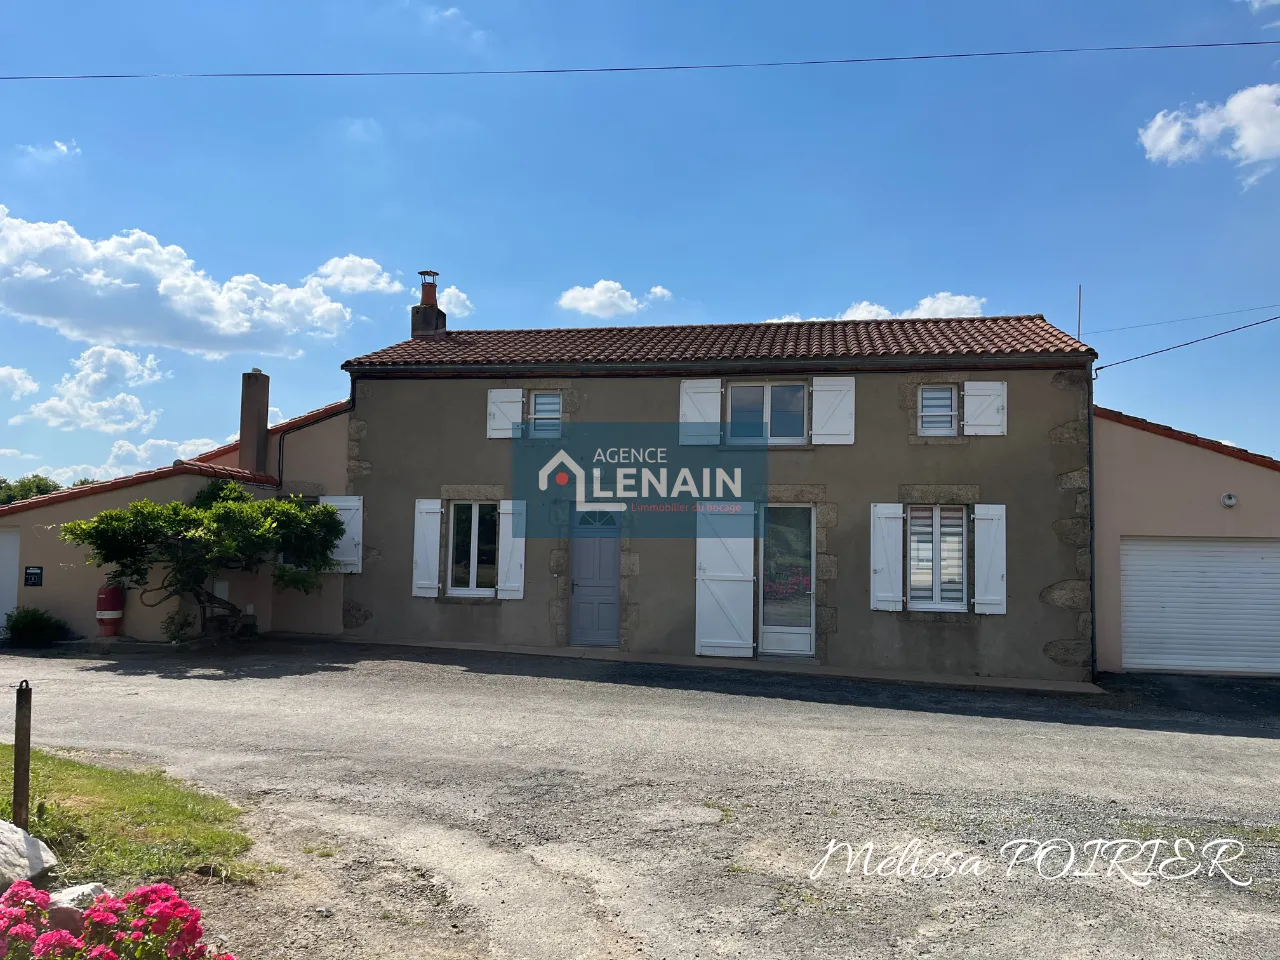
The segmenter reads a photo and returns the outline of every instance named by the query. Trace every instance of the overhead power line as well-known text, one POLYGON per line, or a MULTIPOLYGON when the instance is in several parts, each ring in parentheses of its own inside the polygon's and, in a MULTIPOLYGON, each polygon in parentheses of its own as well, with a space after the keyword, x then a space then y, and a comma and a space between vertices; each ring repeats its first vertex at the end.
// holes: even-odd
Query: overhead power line
POLYGON ((1196 320, 1235 315, 1280 307, 1280 304, 1270 304, 1255 307, 1176 319, 1093 331, 1089 331, 1086 335, 1092 336, 1114 332, 1133 330, 1192 321, 1196 320))
POLYGON ((1007 58, 1077 54, 1197 50, 1278 46, 1280 40, 1254 40, 1250 41, 1019 49, 1013 50, 796 60, 591 67, 431 70, 345 71, 257 71, 66 74, 33 74, 0 76, 0 81, 187 79, 271 78, 335 78, 522 76, 579 74, 644 73, 774 68, 1007 58))
POLYGON ((1269 318, 1168 347, 1100 366, 1095 368, 1094 372, 1095 378, 1102 370, 1112 367, 1170 352, 1179 349, 1204 342, 1272 322, 1280 319, 1280 314, 1269 318))

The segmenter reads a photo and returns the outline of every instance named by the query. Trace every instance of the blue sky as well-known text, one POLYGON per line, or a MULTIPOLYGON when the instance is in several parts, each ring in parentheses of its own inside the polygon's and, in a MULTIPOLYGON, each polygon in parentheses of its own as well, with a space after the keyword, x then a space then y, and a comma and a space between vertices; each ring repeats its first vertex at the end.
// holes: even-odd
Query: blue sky
MULTIPOLYGON (((6 83, 0 94, 0 476, 40 469, 63 479, 133 472, 224 441, 238 426, 238 373, 257 365, 272 375, 272 405, 290 417, 347 395, 341 361, 406 337, 416 269, 439 269, 453 327, 736 321, 909 313, 1040 313, 1074 331, 1076 284, 1085 284, 1085 337, 1107 362, 1280 312, 1276 309, 1094 336, 1089 332, 1279 303, 1280 47, 670 74, 422 79, 253 79, 6 83)), ((522 3, 515 0, 178 4, 143 1, 123 6, 0 3, 5 74, 269 70, 477 69, 811 58, 1052 46, 1280 39, 1280 0, 1079 0, 1075 3, 793 2, 784 7, 747 0, 522 3)), ((1280 457, 1271 399, 1280 323, 1100 374, 1100 403, 1280 457)))

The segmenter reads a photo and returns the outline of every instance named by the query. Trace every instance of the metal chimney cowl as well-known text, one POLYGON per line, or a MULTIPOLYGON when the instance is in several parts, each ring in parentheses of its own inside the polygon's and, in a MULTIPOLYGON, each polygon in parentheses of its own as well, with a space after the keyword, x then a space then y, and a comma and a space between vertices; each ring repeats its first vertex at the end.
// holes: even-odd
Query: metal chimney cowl
POLYGON ((411 307, 411 337, 417 339, 439 337, 445 335, 447 314, 439 308, 437 300, 437 285, 435 281, 439 274, 430 270, 418 271, 422 279, 420 304, 411 307))

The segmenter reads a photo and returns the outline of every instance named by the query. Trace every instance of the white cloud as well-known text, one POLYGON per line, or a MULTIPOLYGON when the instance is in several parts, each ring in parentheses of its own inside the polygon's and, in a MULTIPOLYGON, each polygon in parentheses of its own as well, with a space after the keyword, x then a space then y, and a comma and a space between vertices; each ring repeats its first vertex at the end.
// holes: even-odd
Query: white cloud
POLYGON ((368 144, 375 143, 381 140, 383 131, 381 125, 376 119, 369 117, 344 117, 338 124, 339 131, 345 139, 354 144, 368 144))
POLYGON ((29 374, 25 369, 8 366, 0 366, 0 393, 9 392, 12 400, 19 400, 23 395, 38 391, 39 385, 29 374))
POLYGON ((438 299, 439 306, 447 315, 459 318, 469 317, 474 311, 474 306, 467 295, 456 286, 451 285, 440 293, 438 299))
POLYGON ((1275 164, 1268 163, 1255 168, 1249 172, 1241 176, 1241 180, 1242 190, 1246 191, 1257 185, 1262 179, 1275 170, 1275 164))
POLYGON ((0 458, 9 458, 30 460, 38 458, 33 454, 26 454, 16 449, 10 448, 0 448, 0 458))
POLYGON ((986 299, 970 295, 959 295, 943 291, 934 295, 923 298, 916 307, 897 315, 902 318, 965 317, 983 316, 986 299))
POLYGON ((337 290, 342 293, 398 293, 404 290, 404 286, 372 259, 348 255, 340 258, 332 258, 320 267, 312 276, 318 279, 324 288, 337 290))
POLYGON ((652 302, 672 299, 671 291, 659 285, 653 286, 643 299, 636 298, 617 281, 602 279, 591 287, 575 286, 563 292, 558 301, 560 308, 573 310, 586 315, 602 318, 611 318, 635 314, 649 306, 652 302))
POLYGON ((455 43, 476 51, 483 48, 488 38, 486 31, 480 29, 467 19, 459 7, 453 6, 445 8, 433 5, 419 7, 419 16, 424 28, 429 32, 441 35, 455 43))
POLYGON ((560 297, 558 303, 561 308, 573 310, 583 314, 601 318, 611 318, 624 315, 636 314, 641 307, 641 303, 617 281, 600 279, 593 287, 575 286, 563 292, 560 297))
MULTIPOLYGON (((268 283, 253 274, 241 274, 219 283, 197 267, 180 246, 164 246, 154 237, 136 228, 101 241, 88 240, 67 223, 30 222, 10 216, 7 208, 0 204, 0 312, 53 329, 69 339, 124 346, 164 346, 214 358, 238 351, 287 356, 302 354, 295 338, 304 335, 330 339, 350 325, 351 311, 328 296, 324 277, 311 275, 298 286, 268 283)), ((370 289, 392 290, 394 280, 370 289)))
POLYGON ((1280 6, 1280 0, 1243 0, 1248 3, 1252 12, 1256 13, 1270 7, 1280 6))
POLYGON ((50 163, 60 160, 80 155, 81 151, 74 139, 66 142, 55 140, 49 145, 21 145, 17 148, 24 158, 40 163, 50 163))
POLYGON ((139 355, 110 347, 98 345, 88 349, 72 361, 75 372, 63 376, 53 389, 53 396, 32 405, 27 412, 10 418, 9 424, 39 421, 53 428, 65 430, 85 429, 108 433, 119 433, 135 429, 148 433, 155 425, 161 412, 157 409, 147 410, 136 395, 125 392, 119 388, 146 386, 164 378, 157 359, 149 355, 143 360, 139 355))
MULTIPOLYGON (((286 419, 283 414, 281 409, 277 407, 268 407, 268 427, 272 427, 282 422, 286 419)), ((225 444, 233 443, 239 441, 239 432, 238 430, 226 438, 223 442, 225 444)))
POLYGON ((99 481, 112 479, 125 475, 170 464, 177 459, 189 459, 216 447, 214 440, 202 438, 179 442, 169 440, 149 439, 137 445, 124 439, 113 442, 107 461, 102 465, 80 464, 56 468, 44 465, 35 471, 65 485, 83 477, 99 481))
MULTIPOLYGON (((1263 84, 1240 90, 1219 106, 1201 102, 1192 110, 1160 111, 1138 134, 1149 160, 1173 165, 1215 153, 1243 166, 1280 161, 1280 84, 1263 84)), ((1249 172, 1245 177, 1247 187, 1258 181, 1268 170, 1249 172)))
MULTIPOLYGON (((959 295, 944 291, 921 299, 916 306, 896 314, 885 306, 868 301, 855 302, 836 317, 810 317, 809 322, 828 320, 850 320, 867 321, 874 320, 976 317, 983 316, 986 298, 969 295, 959 295)), ((792 314, 779 318, 774 318, 766 322, 797 322, 803 319, 799 314, 792 314)))

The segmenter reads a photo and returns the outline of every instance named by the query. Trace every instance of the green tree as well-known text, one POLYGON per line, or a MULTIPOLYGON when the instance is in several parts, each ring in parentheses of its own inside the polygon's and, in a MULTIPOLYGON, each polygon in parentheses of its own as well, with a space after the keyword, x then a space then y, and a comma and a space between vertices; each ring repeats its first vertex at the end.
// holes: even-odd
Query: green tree
POLYGON ((0 476, 0 505, 6 505, 20 500, 24 500, 54 492, 62 489, 61 485, 49 478, 38 474, 31 474, 12 482, 0 476))
POLYGON ((174 597, 194 597, 203 613, 216 609, 228 633, 237 631, 242 614, 238 607, 213 593, 209 583, 221 571, 253 572, 272 564, 274 582, 279 589, 296 589, 308 594, 321 588, 320 574, 337 567, 332 555, 345 530, 338 512, 330 505, 308 505, 299 497, 258 500, 240 484, 214 480, 188 504, 177 502, 158 504, 142 499, 120 509, 106 510, 89 519, 64 523, 60 535, 65 542, 89 548, 87 560, 99 567, 110 566, 108 582, 137 590, 144 605, 156 606, 174 597), (156 567, 163 571, 155 585, 152 574, 156 567))

